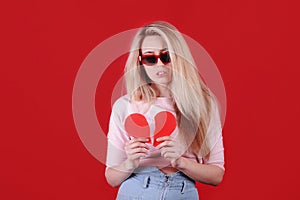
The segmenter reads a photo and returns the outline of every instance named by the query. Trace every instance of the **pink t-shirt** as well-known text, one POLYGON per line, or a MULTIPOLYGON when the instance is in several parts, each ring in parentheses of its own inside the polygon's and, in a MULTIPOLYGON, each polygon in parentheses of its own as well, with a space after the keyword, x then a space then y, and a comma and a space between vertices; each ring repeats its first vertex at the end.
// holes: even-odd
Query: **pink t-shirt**
MULTIPOLYGON (((121 164, 127 157, 124 148, 125 143, 131 139, 127 133, 124 124, 126 119, 130 114, 139 113, 144 115, 150 127, 150 137, 152 141, 154 137, 155 123, 154 118, 156 114, 162 111, 170 111, 175 117, 176 115, 171 98, 159 97, 150 105, 142 101, 132 101, 128 95, 126 95, 119 98, 113 105, 109 124, 108 139, 108 147, 106 163, 106 167, 112 167, 121 164)), ((182 155, 198 163, 216 165, 224 170, 224 153, 221 123, 217 105, 215 103, 212 107, 212 116, 207 135, 208 142, 210 149, 210 157, 207 159, 200 155, 195 155, 187 152, 182 155)), ((161 156, 159 151, 152 144, 148 144, 150 148, 149 155, 141 159, 140 166, 153 166, 163 167, 171 165, 169 161, 161 156)), ((171 135, 176 135, 178 131, 177 126, 171 135)))

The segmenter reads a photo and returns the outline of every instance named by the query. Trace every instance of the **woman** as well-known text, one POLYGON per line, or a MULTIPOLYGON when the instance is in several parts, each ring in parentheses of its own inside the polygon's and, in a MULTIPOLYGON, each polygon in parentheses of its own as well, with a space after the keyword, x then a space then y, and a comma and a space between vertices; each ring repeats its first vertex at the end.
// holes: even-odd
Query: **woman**
POLYGON ((213 95, 201 79, 198 73, 188 46, 182 36, 175 27, 165 22, 155 22, 142 27, 138 32, 133 41, 125 69, 126 86, 128 94, 118 99, 113 105, 108 134, 107 166, 105 175, 108 183, 114 187, 121 185, 116 199, 198 199, 198 193, 194 182, 199 182, 212 185, 218 185, 222 180, 224 172, 224 160, 221 123, 216 101, 213 95), (150 137, 132 137, 125 125, 126 120, 134 113, 138 113, 144 116, 149 128, 150 137), (173 115, 176 120, 176 126, 170 135, 166 135, 157 138, 156 126, 161 123, 156 117, 160 112, 171 113, 170 117, 166 119, 162 126, 167 126, 173 115))

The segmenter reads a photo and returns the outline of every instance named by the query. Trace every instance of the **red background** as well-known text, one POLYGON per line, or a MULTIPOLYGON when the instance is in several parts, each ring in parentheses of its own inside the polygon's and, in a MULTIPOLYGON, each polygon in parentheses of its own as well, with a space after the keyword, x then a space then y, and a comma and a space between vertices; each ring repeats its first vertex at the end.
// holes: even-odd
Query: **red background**
MULTIPOLYGON (((295 156, 299 150, 298 121, 300 113, 299 104, 299 39, 299 10, 293 1, 260 1, 256 0, 248 1, 161 1, 115 0, 106 2, 93 0, 94 1, 11 1, 1 6, 1 48, 0 89, 1 93, 0 186, 0 199, 113 199, 117 190, 108 185, 104 177, 105 166, 89 154, 81 142, 75 128, 72 115, 72 90, 76 74, 82 62, 89 52, 102 41, 119 32, 138 27, 153 20, 165 20, 173 24, 182 32, 192 37, 204 47, 215 61, 223 78, 227 94, 227 114, 224 129, 224 139, 226 162, 226 173, 220 186, 215 187, 198 184, 201 199, 300 199, 299 184, 300 156, 295 156)), ((108 91, 116 77, 112 69, 107 74, 106 89, 99 83, 99 88, 108 91)), ((109 118, 109 106, 102 111, 98 111, 98 115, 103 121, 109 118)), ((107 105, 107 97, 100 98, 98 92, 96 98, 97 104, 107 105)), ((115 65, 121 67, 126 58, 119 58, 115 65)))

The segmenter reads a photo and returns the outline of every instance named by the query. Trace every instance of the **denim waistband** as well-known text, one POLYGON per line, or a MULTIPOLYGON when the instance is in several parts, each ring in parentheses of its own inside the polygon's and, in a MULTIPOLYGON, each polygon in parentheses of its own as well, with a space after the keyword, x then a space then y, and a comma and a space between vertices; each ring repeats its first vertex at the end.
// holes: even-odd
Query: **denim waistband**
POLYGON ((180 171, 178 171, 172 174, 165 174, 155 167, 148 167, 140 169, 138 173, 133 173, 131 176, 132 179, 134 179, 142 184, 144 188, 150 187, 155 188, 167 187, 171 189, 181 190, 181 194, 182 192, 183 194, 185 189, 191 187, 195 187, 195 181, 191 179, 183 173, 180 171))

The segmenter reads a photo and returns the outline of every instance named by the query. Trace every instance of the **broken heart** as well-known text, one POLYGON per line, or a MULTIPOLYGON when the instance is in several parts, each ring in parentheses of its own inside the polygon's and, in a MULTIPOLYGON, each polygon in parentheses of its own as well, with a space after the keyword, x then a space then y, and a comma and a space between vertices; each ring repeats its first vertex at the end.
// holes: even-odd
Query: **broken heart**
MULTIPOLYGON (((167 111, 162 111, 157 114, 154 116, 155 122, 154 141, 153 146, 157 146, 160 142, 157 142, 156 139, 160 137, 166 136, 170 136, 175 129, 176 127, 176 119, 173 114, 167 111)), ((125 129, 130 136, 148 138, 150 142, 150 128, 148 123, 144 115, 137 113, 135 113, 128 116, 125 121, 125 129)))

